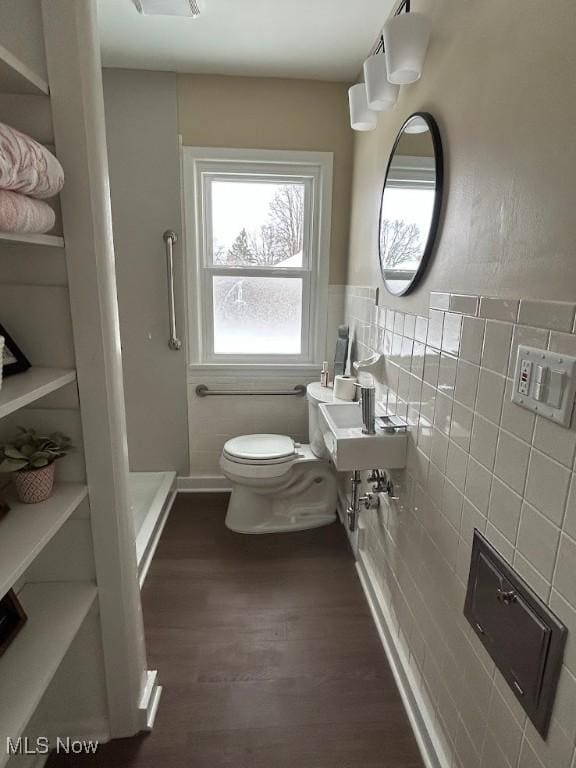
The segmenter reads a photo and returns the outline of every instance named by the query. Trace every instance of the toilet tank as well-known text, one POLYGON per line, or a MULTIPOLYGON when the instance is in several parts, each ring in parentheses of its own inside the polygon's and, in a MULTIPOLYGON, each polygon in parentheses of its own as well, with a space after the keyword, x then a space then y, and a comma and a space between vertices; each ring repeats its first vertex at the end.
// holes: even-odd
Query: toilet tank
POLYGON ((308 424, 310 448, 315 455, 320 458, 329 458, 330 455, 325 446, 319 421, 319 403, 345 402, 334 397, 332 387, 324 387, 318 382, 313 382, 307 385, 308 415, 308 424))

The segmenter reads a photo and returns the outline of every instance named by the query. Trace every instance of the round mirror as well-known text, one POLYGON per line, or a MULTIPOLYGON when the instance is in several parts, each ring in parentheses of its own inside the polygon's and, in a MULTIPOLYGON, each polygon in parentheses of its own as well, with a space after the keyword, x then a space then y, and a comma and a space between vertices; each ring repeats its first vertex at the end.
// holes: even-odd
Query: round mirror
POLYGON ((387 290, 395 296, 405 295, 413 289, 425 270, 433 248, 439 221, 442 197, 443 166, 441 140, 437 125, 429 113, 414 113, 403 125, 395 141, 387 167, 381 202, 379 222, 379 254, 382 276, 387 290))

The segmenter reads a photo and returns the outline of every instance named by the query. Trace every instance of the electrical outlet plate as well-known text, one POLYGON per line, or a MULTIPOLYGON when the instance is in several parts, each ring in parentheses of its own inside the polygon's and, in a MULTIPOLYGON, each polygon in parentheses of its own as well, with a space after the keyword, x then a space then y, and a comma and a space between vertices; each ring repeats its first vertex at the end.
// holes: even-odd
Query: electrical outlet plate
POLYGON ((557 353, 521 345, 519 344, 513 383, 512 402, 566 427, 570 426, 576 388, 576 358, 557 353))

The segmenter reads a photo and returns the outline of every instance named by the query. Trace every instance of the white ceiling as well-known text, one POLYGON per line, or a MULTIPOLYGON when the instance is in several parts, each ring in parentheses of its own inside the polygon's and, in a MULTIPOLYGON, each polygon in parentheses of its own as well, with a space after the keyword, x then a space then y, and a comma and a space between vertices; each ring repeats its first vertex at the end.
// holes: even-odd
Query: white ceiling
POLYGON ((104 66, 168 71, 351 81, 357 77, 363 61, 377 37, 382 26, 395 2, 391 0, 200 0, 202 15, 197 19, 139 15, 131 0, 99 0, 100 31, 104 66))

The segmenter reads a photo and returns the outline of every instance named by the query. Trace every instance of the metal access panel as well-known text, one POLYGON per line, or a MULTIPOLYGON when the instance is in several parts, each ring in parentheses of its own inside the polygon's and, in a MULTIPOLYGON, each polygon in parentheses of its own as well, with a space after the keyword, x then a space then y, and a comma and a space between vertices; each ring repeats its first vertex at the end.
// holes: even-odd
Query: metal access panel
POLYGON ((567 629, 483 536, 475 529, 464 614, 538 731, 545 739, 547 731, 561 668, 567 629))

